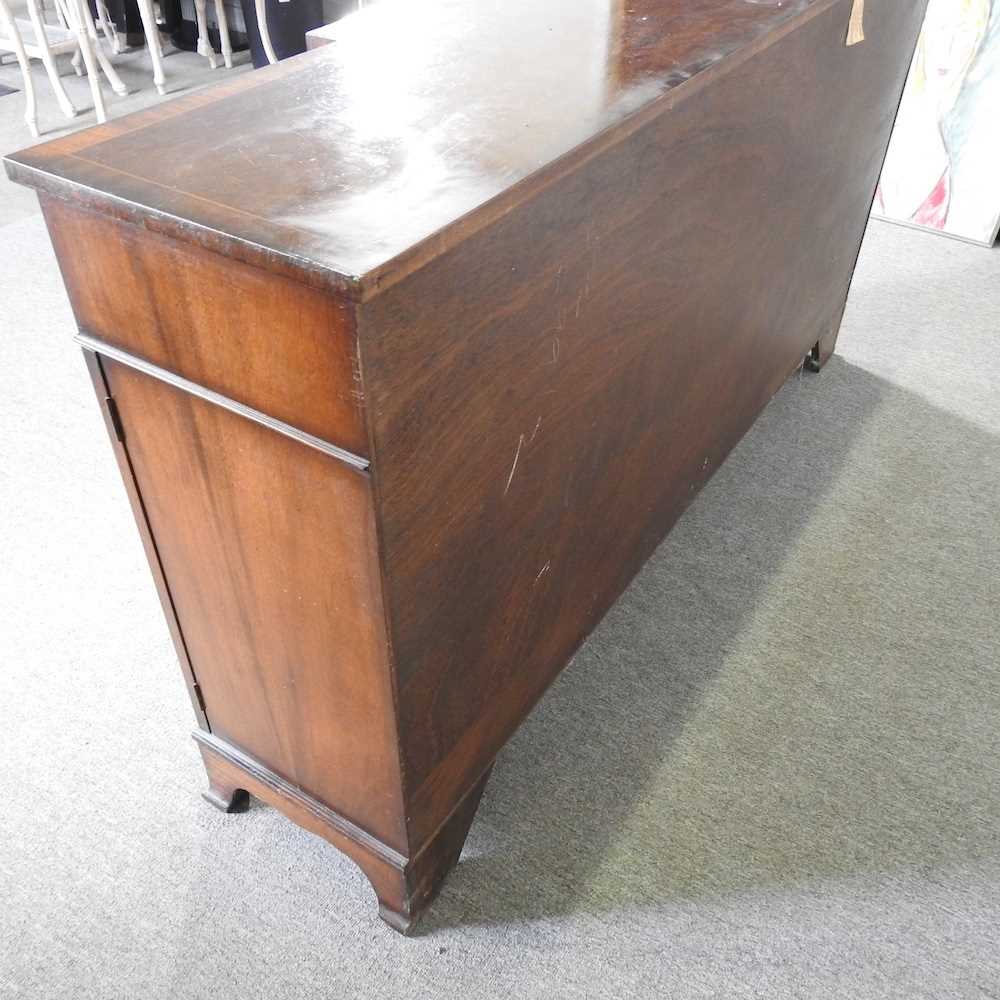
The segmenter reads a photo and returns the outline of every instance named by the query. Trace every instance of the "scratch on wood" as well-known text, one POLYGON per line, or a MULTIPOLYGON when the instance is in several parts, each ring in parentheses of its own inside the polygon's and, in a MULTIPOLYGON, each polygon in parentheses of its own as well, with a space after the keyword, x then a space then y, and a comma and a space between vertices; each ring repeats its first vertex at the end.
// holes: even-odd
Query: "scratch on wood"
POLYGON ((529 444, 533 442, 540 428, 542 421, 542 416, 540 415, 538 419, 533 432, 529 440, 529 444))
POLYGON ((553 337, 552 350, 552 363, 555 364, 558 360, 560 352, 560 340, 558 336, 553 337))
POLYGON ((524 442, 524 434, 520 434, 519 441, 516 450, 513 462, 504 491, 504 495, 506 495, 510 487, 518 463, 520 452, 524 442))
POLYGON ((535 581, 536 583, 550 568, 551 564, 551 560, 548 560, 536 576, 535 581))
POLYGON ((241 148, 237 150, 240 156, 252 167, 256 169, 256 165, 255 161, 251 158, 245 150, 241 148))

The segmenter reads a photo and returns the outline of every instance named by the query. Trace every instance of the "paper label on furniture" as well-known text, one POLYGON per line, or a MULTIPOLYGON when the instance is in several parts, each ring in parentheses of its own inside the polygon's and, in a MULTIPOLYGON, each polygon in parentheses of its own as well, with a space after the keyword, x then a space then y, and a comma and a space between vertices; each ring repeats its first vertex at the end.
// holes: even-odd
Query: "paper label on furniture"
POLYGON ((864 8, 865 0, 854 0, 849 23, 846 41, 846 46, 852 46, 865 40, 863 23, 864 19, 864 8))

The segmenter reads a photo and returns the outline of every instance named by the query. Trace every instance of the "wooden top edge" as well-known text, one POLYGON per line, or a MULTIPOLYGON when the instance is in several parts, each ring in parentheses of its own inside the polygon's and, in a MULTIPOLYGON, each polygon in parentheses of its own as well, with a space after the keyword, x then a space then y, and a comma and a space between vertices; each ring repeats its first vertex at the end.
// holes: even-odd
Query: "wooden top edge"
POLYGON ((12 181, 35 189, 41 195, 57 198, 78 207, 143 227, 148 230, 296 280, 311 287, 333 291, 349 299, 362 298, 363 287, 359 277, 347 274, 282 247, 259 242, 145 205, 140 205, 104 190, 73 181, 29 160, 18 153, 4 157, 5 171, 12 181))
MULTIPOLYGON (((342 21, 337 43, 148 110, 10 155, 4 161, 10 179, 158 232, 362 301, 374 296, 580 166, 824 11, 850 0, 783 0, 782 4, 744 0, 626 0, 582 0, 551 0, 557 15, 574 18, 572 59, 600 68, 583 98, 575 89, 575 63, 555 66, 535 80, 530 69, 497 97, 495 85, 477 75, 459 100, 442 59, 458 50, 490 55, 496 46, 468 0, 428 0, 428 6, 385 0, 342 21), (411 55, 404 77, 392 77, 380 96, 378 75, 362 57, 411 55), (525 107, 527 83, 537 86, 552 107, 525 107), (451 32, 443 41, 434 36, 431 55, 413 56, 431 29, 451 32), (467 21, 455 29, 441 21, 465 13, 467 21), (405 41, 405 54, 382 51, 405 41), (586 47, 601 44, 604 62, 586 47)), ((529 16, 535 0, 506 0, 506 16, 529 16)), ((529 62, 558 51, 533 35, 529 62)))

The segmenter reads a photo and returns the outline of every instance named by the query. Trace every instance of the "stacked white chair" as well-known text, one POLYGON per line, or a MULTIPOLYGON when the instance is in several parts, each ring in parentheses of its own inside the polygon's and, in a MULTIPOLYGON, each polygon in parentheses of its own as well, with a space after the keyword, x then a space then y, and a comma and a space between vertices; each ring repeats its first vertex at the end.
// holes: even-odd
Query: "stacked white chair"
MULTIPOLYGON (((57 56, 72 54, 72 64, 78 76, 86 70, 97 120, 104 123, 107 117, 99 76, 104 75, 116 95, 125 96, 128 91, 104 50, 106 44, 113 54, 122 50, 117 29, 110 19, 105 0, 96 0, 96 23, 85 0, 54 0, 59 24, 47 24, 37 0, 25 0, 27 18, 13 16, 8 0, 0 0, 0 53, 14 53, 21 71, 26 104, 25 119, 32 136, 38 137, 37 100, 30 65, 32 59, 41 60, 62 112, 71 119, 78 113, 61 82, 56 61, 57 56)), ((166 93, 161 41, 152 0, 137 0, 153 71, 153 79, 157 92, 162 95, 166 93)), ((208 59, 213 70, 218 64, 207 34, 206 0, 195 0, 198 33, 197 52, 208 59)), ((233 64, 232 46, 223 0, 214 0, 224 65, 230 69, 233 64)), ((269 59, 276 61, 269 37, 266 42, 269 59)))

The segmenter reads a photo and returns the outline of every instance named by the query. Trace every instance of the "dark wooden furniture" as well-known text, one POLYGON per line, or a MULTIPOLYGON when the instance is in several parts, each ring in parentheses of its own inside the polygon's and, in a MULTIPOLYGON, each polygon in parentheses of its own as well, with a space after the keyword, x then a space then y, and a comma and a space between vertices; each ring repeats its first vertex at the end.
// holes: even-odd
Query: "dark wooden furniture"
POLYGON ((468 0, 400 1, 345 18, 335 43, 273 68, 21 153, 6 161, 11 177, 38 188, 86 353, 195 706, 212 803, 231 811, 249 791, 348 853, 367 872, 390 924, 407 930, 458 856, 494 758, 522 719, 803 356, 818 367, 831 352, 925 0, 868 0, 862 44, 844 44, 854 0, 516 0, 480 5, 468 0))

